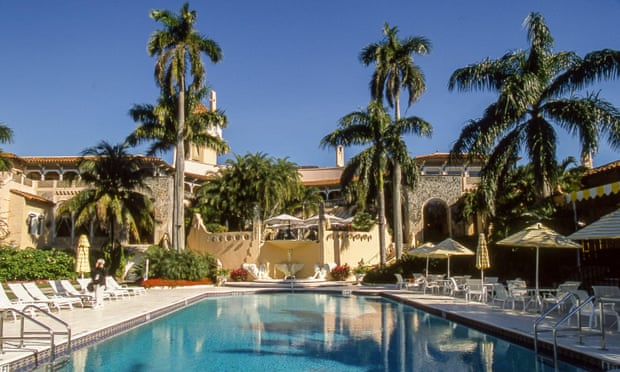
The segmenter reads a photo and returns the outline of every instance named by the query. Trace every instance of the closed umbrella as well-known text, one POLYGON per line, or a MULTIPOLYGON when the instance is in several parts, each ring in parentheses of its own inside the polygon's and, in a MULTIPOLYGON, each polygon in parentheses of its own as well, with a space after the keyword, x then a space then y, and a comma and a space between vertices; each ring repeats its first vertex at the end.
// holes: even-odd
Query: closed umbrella
POLYGON ((86 235, 81 235, 78 241, 78 245, 76 255, 76 267, 75 272, 80 273, 82 278, 84 277, 84 273, 90 273, 91 271, 89 259, 89 253, 90 245, 88 239, 86 235))
POLYGON ((536 248, 535 287, 535 292, 538 306, 540 303, 539 288, 539 248, 545 248, 568 249, 580 249, 581 245, 573 241, 540 223, 538 223, 497 242, 497 245, 504 246, 536 248))
POLYGON ((481 278, 483 284, 484 282, 484 270, 490 268, 490 263, 489 256, 486 239, 484 234, 480 233, 477 247, 476 252, 476 260, 475 267, 481 271, 481 278))

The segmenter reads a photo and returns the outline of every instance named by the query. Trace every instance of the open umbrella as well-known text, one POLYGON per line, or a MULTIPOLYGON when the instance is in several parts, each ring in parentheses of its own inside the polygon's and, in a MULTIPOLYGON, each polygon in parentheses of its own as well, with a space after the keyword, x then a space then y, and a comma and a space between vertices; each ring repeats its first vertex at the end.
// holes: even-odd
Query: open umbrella
POLYGON ((480 233, 477 247, 476 252, 476 260, 475 267, 481 271, 481 280, 484 284, 484 270, 490 268, 490 264, 488 251, 486 239, 484 234, 480 233))
POLYGON ((89 259, 89 253, 90 245, 88 239, 86 235, 81 235, 78 241, 78 245, 76 253, 76 267, 75 271, 81 274, 82 278, 84 277, 84 273, 90 273, 91 271, 89 259))
POLYGON ((458 242, 450 238, 448 238, 435 245, 435 244, 428 242, 417 248, 409 250, 409 254, 420 257, 427 257, 427 276, 428 274, 428 262, 429 258, 447 258, 447 275, 450 276, 450 257, 456 255, 474 255, 475 253, 458 242))
POLYGON ((447 238, 440 242, 435 245, 436 252, 433 254, 438 257, 443 257, 447 258, 447 276, 450 277, 450 257, 452 256, 469 255, 473 256, 475 253, 457 241, 450 238, 447 238))
POLYGON ((427 242, 416 248, 413 248, 408 251, 408 255, 409 254, 416 257, 426 257, 426 270, 425 275, 428 276, 429 266, 429 259, 433 253, 435 245, 431 242, 427 242))
POLYGON ((299 225, 303 223, 303 220, 294 216, 287 214, 282 214, 272 217, 271 217, 265 220, 266 223, 272 225, 276 224, 281 225, 299 225))
POLYGON ((540 300, 539 291, 539 248, 550 248, 565 249, 563 248, 577 249, 581 248, 581 245, 573 241, 540 223, 538 223, 497 242, 497 245, 504 246, 536 248, 535 288, 535 292, 538 306, 540 300))
POLYGON ((568 236, 569 239, 578 240, 612 239, 620 239, 620 210, 615 211, 605 215, 598 220, 586 226, 574 233, 568 236))

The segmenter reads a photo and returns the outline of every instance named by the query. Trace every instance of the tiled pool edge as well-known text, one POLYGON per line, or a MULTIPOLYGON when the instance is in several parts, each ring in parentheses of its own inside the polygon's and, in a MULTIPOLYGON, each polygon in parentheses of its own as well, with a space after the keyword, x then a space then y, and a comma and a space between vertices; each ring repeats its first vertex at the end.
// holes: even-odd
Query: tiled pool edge
MULTIPOLYGON (((457 313, 443 310, 418 302, 413 299, 405 298, 389 292, 381 292, 381 296, 397 302, 409 305, 429 313, 460 324, 506 340, 533 350, 534 346, 534 340, 532 336, 518 331, 500 327, 468 317, 462 316, 457 313)), ((596 368, 599 370, 604 371, 614 368, 620 368, 620 366, 589 354, 581 352, 577 350, 558 345, 558 355, 561 360, 588 368, 596 368)), ((550 357, 553 361, 553 344, 546 340, 538 339, 538 345, 539 355, 542 351, 545 357, 550 357)))
MULTIPOLYGON (((533 348, 533 337, 520 331, 515 331, 460 315, 454 312, 444 310, 421 303, 410 298, 405 298, 384 289, 374 289, 359 287, 348 287, 342 291, 332 288, 286 288, 260 288, 256 287, 242 292, 237 291, 232 287, 230 291, 204 292, 193 295, 170 304, 156 308, 98 330, 83 334, 72 340, 71 351, 75 351, 116 335, 123 333, 210 297, 253 294, 260 293, 295 292, 314 292, 336 294, 340 292, 347 295, 378 296, 414 307, 432 314, 504 339, 531 349, 533 348)), ((560 359, 580 365, 605 370, 618 367, 617 365, 589 354, 582 353, 577 350, 559 346, 558 351, 560 359)), ((1 365, 3 371, 7 366, 9 371, 31 371, 49 363, 51 351, 49 347, 35 352, 25 357, 1 365)), ((539 350, 552 355, 553 344, 545 340, 539 340, 539 350)), ((67 351, 67 345, 65 341, 56 346, 57 360, 63 359, 67 351)))

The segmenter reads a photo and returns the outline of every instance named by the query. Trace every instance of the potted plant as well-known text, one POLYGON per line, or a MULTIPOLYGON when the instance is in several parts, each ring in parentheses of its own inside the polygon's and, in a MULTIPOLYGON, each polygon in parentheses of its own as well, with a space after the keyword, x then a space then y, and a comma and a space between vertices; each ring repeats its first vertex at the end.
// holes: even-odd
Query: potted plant
POLYGON ((368 267, 361 265, 363 264, 358 264, 358 266, 353 269, 353 272, 355 276, 357 285, 358 284, 359 286, 363 280, 363 279, 366 274, 370 269, 368 267))
POLYGON ((221 286, 226 283, 230 270, 226 269, 218 269, 216 272, 216 284, 217 286, 221 286))

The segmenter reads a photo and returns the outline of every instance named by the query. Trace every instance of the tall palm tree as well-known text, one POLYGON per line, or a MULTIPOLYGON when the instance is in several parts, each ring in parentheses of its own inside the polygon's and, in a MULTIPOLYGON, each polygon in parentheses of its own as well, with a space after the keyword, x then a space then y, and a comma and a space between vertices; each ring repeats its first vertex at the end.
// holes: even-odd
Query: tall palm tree
MULTIPOLYGON (((145 142, 151 142, 147 155, 151 156, 174 149, 176 144, 176 130, 177 126, 176 109, 177 101, 175 97, 162 95, 158 99, 157 105, 145 104, 136 104, 128 111, 134 121, 140 123, 136 129, 125 140, 132 146, 145 142)), ((228 152, 229 148, 225 141, 212 133, 212 129, 218 128, 225 128, 227 124, 227 118, 221 110, 213 112, 205 109, 200 101, 206 94, 206 88, 195 94, 187 93, 186 110, 187 114, 184 138, 184 148, 189 148, 191 143, 208 147, 220 154, 228 152)))
MULTIPOLYGON (((401 162, 405 162, 408 168, 415 165, 408 155, 402 136, 408 133, 414 133, 420 135, 430 135, 431 125, 419 118, 413 117, 392 121, 380 102, 372 101, 368 106, 367 110, 354 112, 341 118, 337 129, 323 138, 320 143, 322 147, 332 146, 371 145, 351 159, 341 178, 341 183, 348 183, 354 178, 358 178, 368 186, 362 188, 376 193, 376 197, 379 228, 380 260, 381 266, 386 263, 384 173, 388 167, 389 159, 397 159, 401 162)), ((407 180, 416 176, 418 172, 411 172, 407 180)))
POLYGON ((183 250, 185 246, 184 215, 184 170, 185 150, 184 145, 185 123, 185 100, 186 86, 190 86, 197 91, 204 85, 205 71, 201 58, 202 53, 206 54, 213 64, 221 60, 222 54, 220 47, 216 42, 201 35, 193 28, 196 20, 196 11, 189 11, 189 4, 185 3, 182 7, 179 14, 174 14, 167 10, 154 10, 149 14, 154 20, 163 24, 164 28, 156 31, 150 37, 147 49, 150 56, 157 56, 155 68, 155 78, 162 89, 163 95, 177 96, 177 115, 175 169, 175 185, 174 189, 172 241, 177 250, 183 250), (189 72, 191 81, 186 84, 186 76, 189 72))
MULTIPOLYGON (((12 142, 13 136, 13 132, 11 128, 7 126, 0 122, 0 143, 8 143, 12 142)), ((9 170, 12 164, 11 160, 7 157, 3 155, 0 149, 0 171, 4 171, 9 170)))
POLYGON ((82 179, 87 182, 91 183, 94 187, 83 190, 59 208, 58 214, 75 213, 77 226, 86 226, 93 221, 97 222, 102 230, 108 232, 113 252, 115 251, 115 242, 118 238, 120 232, 127 233, 132 240, 140 242, 141 234, 151 232, 153 227, 152 204, 150 200, 143 192, 149 189, 144 179, 150 174, 148 169, 141 167, 137 159, 127 152, 128 144, 122 144, 112 145, 102 140, 98 145, 83 150, 79 166, 82 179))
MULTIPOLYGON (((408 93, 409 98, 407 102, 409 108, 425 90, 425 82, 423 73, 413 60, 413 54, 423 55, 429 53, 431 48, 431 43, 428 39, 419 36, 402 39, 398 39, 398 27, 391 27, 385 22, 383 32, 385 37, 380 43, 372 43, 363 48, 359 57, 362 63, 366 65, 375 64, 375 69, 370 84, 371 95, 373 99, 383 101, 384 95, 390 107, 394 108, 394 121, 400 120, 401 111, 400 96, 402 88, 408 93)), ((403 250, 402 228, 401 183, 402 171, 399 159, 393 159, 394 167, 392 176, 393 180, 393 207, 394 239, 397 258, 401 257, 403 250)))
POLYGON ((482 118, 470 121, 462 130, 452 149, 452 154, 489 155, 483 171, 492 188, 488 194, 494 194, 501 179, 515 163, 523 149, 533 168, 534 184, 540 201, 557 182, 556 159, 557 134, 556 127, 578 137, 581 146, 579 155, 585 160, 598 150, 599 139, 603 134, 614 149, 620 149, 620 113, 616 107, 592 92, 583 97, 575 96, 577 91, 599 80, 620 77, 620 52, 608 49, 592 52, 581 58, 572 52, 553 53, 553 39, 543 17, 538 13, 531 13, 526 19, 529 50, 518 50, 510 52, 496 60, 487 59, 457 70, 450 77, 449 88, 463 91, 488 90, 499 93, 498 100, 484 110, 482 118))

